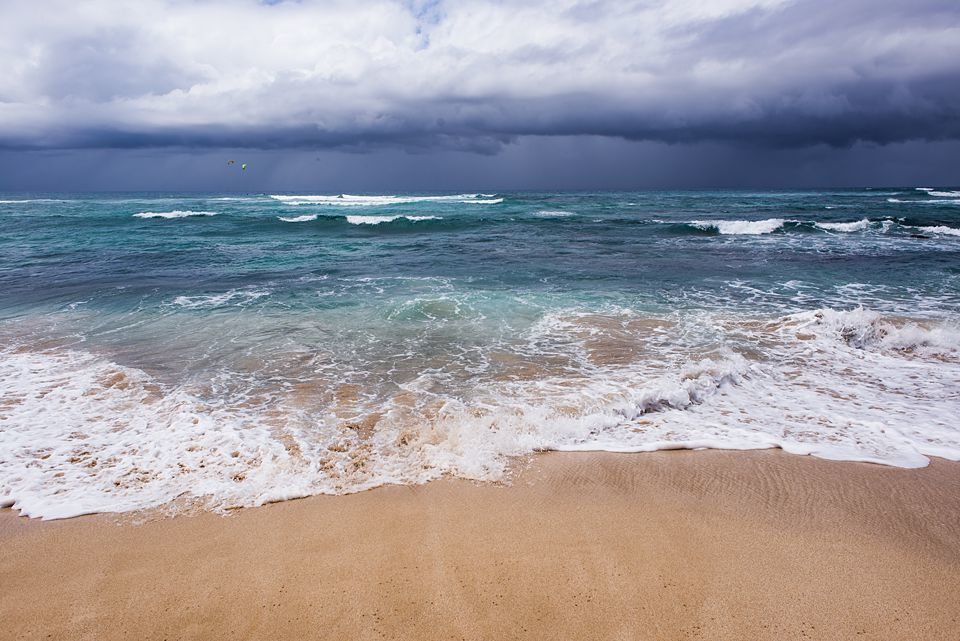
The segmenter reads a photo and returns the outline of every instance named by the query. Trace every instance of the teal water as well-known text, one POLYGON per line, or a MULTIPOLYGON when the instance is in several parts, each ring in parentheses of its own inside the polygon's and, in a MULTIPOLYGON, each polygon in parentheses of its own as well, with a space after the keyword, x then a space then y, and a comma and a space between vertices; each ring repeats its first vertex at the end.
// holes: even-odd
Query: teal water
POLYGON ((651 450, 671 447, 780 447, 797 453, 906 466, 925 465, 929 456, 960 457, 960 192, 945 187, 797 192, 643 192, 392 195, 0 194, 0 499, 31 515, 52 518, 86 512, 191 504, 218 509, 310 494, 349 492, 386 483, 418 483, 447 474, 479 479, 501 479, 512 457, 543 449, 651 450))

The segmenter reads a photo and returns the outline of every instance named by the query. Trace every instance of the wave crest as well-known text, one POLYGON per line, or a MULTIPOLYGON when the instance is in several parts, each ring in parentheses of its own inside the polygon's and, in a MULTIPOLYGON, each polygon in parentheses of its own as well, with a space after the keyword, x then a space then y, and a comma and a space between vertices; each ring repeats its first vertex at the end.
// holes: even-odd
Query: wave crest
POLYGON ((287 205, 308 205, 350 207, 382 207, 414 203, 447 202, 485 204, 496 204, 503 201, 499 199, 483 198, 483 194, 435 195, 410 196, 384 195, 365 196, 361 195, 340 194, 338 195, 270 195, 271 198, 287 205))
POLYGON ((172 219, 190 217, 196 217, 215 216, 218 212, 206 211, 173 210, 166 212, 140 212, 133 215, 134 217, 147 219, 152 218, 172 219))
POLYGON ((346 216, 347 223, 357 225, 377 225, 383 223, 390 223, 400 220, 404 220, 412 222, 418 222, 432 220, 442 220, 442 217, 428 215, 420 216, 406 215, 384 216, 366 216, 346 216))
POLYGON ((870 228, 873 223, 869 219, 865 218, 861 220, 850 222, 834 222, 836 223, 821 222, 815 223, 815 226, 830 231, 849 233, 852 232, 863 231, 870 228))
POLYGON ((772 233, 782 228, 787 221, 779 218, 772 218, 758 221, 736 220, 692 221, 689 224, 697 228, 707 230, 713 229, 723 235, 760 235, 772 233))

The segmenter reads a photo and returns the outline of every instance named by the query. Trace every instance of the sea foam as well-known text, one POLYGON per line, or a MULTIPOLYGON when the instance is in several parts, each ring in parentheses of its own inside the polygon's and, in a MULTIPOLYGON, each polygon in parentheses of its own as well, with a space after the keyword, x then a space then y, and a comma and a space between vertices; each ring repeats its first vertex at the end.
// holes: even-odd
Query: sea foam
POLYGON ((826 222, 821 222, 815 223, 816 226, 823 229, 831 231, 848 233, 851 232, 863 231, 870 228, 872 223, 869 219, 865 218, 861 220, 850 222, 838 222, 834 223, 826 222))
POLYGON ((242 305, 270 295, 272 291, 265 289, 236 289, 221 293, 204 295, 178 296, 172 300, 174 305, 184 308, 193 309, 213 308, 228 304, 233 305, 242 305))
POLYGON ((786 221, 786 219, 772 218, 758 221, 737 220, 691 221, 690 224, 701 229, 716 229, 720 234, 727 235, 760 235, 772 233, 782 228, 786 221))
POLYGON ((482 199, 479 194, 404 196, 389 195, 381 196, 370 196, 342 194, 338 195, 273 195, 269 197, 288 205, 310 205, 348 207, 380 207, 414 203, 447 202, 485 204, 498 204, 503 199, 482 199))
POLYGON ((446 475, 482 480, 502 479, 513 457, 544 449, 631 451, 704 447, 742 449, 777 447, 793 453, 910 467, 926 466, 929 455, 960 460, 960 430, 953 419, 960 411, 960 328, 946 323, 905 321, 867 310, 819 309, 766 320, 707 314, 668 318, 646 317, 629 310, 612 310, 601 314, 559 310, 546 314, 506 356, 500 347, 490 352, 488 366, 471 372, 466 387, 453 387, 454 362, 438 363, 386 393, 349 401, 350 411, 321 403, 337 382, 291 378, 272 365, 270 377, 228 396, 209 397, 207 381, 164 383, 145 372, 81 350, 6 351, 0 361, 0 398, 6 429, 0 431, 0 500, 33 517, 60 518, 89 512, 122 511, 194 502, 218 510, 320 493, 346 493, 388 483, 419 483, 446 475), (702 337, 719 332, 722 347, 701 352, 702 337), (290 384, 270 384, 279 375, 290 384))
POLYGON ((407 215, 385 216, 373 216, 365 215, 363 216, 346 216, 347 223, 357 225, 374 225, 392 222, 399 220, 405 220, 413 222, 432 220, 441 220, 443 217, 433 216, 415 216, 407 215))
POLYGON ((937 226, 923 226, 918 228, 922 231, 928 233, 956 236, 960 236, 960 229, 941 225, 937 226))
POLYGON ((218 212, 205 211, 173 210, 165 212, 140 212, 133 215, 134 217, 147 219, 152 218, 172 219, 190 217, 216 216, 218 212))

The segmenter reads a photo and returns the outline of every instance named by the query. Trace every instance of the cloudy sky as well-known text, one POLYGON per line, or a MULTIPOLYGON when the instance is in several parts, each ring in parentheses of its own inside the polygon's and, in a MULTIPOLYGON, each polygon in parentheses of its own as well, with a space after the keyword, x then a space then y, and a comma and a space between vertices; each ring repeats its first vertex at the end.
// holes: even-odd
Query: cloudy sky
POLYGON ((821 186, 960 184, 960 3, 956 0, 403 0, 388 1, 120 0, 0 0, 0 190, 80 189, 365 190, 821 186), (227 157, 249 162, 243 174, 226 164, 227 157))

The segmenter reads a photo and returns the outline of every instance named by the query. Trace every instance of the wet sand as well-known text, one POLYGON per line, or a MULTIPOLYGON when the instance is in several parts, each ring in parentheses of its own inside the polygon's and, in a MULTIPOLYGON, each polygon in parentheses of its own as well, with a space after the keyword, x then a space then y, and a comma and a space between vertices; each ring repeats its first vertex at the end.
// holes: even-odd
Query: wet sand
POLYGON ((0 512, 0 639, 399 639, 420 641, 438 639, 772 639, 960 639, 960 464, 936 460, 927 469, 909 470, 788 455, 778 451, 742 452, 700 451, 629 455, 552 453, 535 457, 520 467, 509 486, 447 480, 416 487, 391 487, 343 497, 317 497, 236 512, 227 518, 211 514, 133 523, 142 517, 99 515, 49 523, 0 512))

